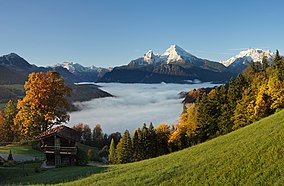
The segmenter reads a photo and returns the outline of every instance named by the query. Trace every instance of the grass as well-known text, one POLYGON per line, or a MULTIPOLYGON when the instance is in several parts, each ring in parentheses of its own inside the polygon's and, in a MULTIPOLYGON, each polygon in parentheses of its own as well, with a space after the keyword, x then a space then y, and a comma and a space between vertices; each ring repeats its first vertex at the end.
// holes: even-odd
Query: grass
POLYGON ((1 146, 0 147, 0 154, 9 154, 10 150, 11 150, 13 155, 24 156, 31 156, 44 157, 44 153, 43 152, 32 149, 32 147, 27 145, 21 145, 9 144, 11 145, 1 146))
POLYGON ((280 112, 253 124, 234 132, 184 150, 156 158, 130 164, 109 166, 107 171, 89 176, 89 177, 74 181, 60 184, 58 185, 282 185, 284 182, 284 110, 280 112))
POLYGON ((53 184, 60 183, 74 180, 82 178, 102 171, 105 169, 104 167, 90 166, 64 167, 52 169, 44 169, 37 173, 34 171, 41 165, 38 163, 27 163, 25 164, 19 164, 14 167, 0 167, 0 185, 20 185, 43 184, 48 184, 46 183, 53 184))

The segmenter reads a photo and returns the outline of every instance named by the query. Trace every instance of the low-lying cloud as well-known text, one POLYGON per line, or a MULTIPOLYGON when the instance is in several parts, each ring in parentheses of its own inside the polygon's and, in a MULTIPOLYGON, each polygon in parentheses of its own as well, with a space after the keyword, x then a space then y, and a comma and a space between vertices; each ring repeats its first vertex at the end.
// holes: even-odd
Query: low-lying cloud
POLYGON ((207 83, 190 85, 184 84, 130 84, 108 83, 100 83, 101 89, 102 89, 116 96, 117 97, 95 99, 87 102, 79 103, 83 110, 70 113, 71 119, 68 125, 71 126, 78 123, 88 124, 93 129, 96 124, 101 124, 104 132, 109 134, 117 131, 122 133, 126 128, 131 132, 135 129, 143 126, 143 123, 149 124, 151 121, 156 126, 161 123, 173 124, 177 121, 182 111, 182 99, 178 98, 178 94, 182 91, 187 91, 196 88, 215 86, 212 84, 207 83))

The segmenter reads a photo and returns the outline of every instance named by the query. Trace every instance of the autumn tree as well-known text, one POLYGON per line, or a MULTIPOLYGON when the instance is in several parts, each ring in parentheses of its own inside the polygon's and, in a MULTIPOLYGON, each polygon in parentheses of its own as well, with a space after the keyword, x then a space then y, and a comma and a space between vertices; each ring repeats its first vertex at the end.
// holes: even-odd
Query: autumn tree
POLYGON ((32 137, 38 134, 51 128, 55 125, 60 124, 69 120, 69 116, 67 113, 67 109, 69 108, 69 104, 66 98, 67 95, 70 95, 71 89, 64 84, 64 80, 61 78, 59 73, 55 71, 50 71, 45 73, 43 72, 35 72, 30 74, 28 80, 25 84, 24 87, 26 95, 23 99, 18 101, 17 107, 19 111, 16 116, 15 121, 16 124, 20 129, 21 134, 25 137, 32 137))
POLYGON ((0 146, 3 142, 3 145, 5 141, 4 138, 4 128, 3 130, 4 126, 3 128, 5 120, 3 114, 3 113, 4 112, 0 111, 0 146))
POLYGON ((108 161, 110 164, 114 164, 115 162, 115 148, 114 139, 112 139, 111 142, 109 150, 108 161))
POLYGON ((92 133, 90 128, 89 125, 81 123, 79 123, 75 125, 74 124, 73 129, 74 129, 79 132, 81 133, 81 141, 82 143, 87 145, 91 145, 92 141, 92 133))

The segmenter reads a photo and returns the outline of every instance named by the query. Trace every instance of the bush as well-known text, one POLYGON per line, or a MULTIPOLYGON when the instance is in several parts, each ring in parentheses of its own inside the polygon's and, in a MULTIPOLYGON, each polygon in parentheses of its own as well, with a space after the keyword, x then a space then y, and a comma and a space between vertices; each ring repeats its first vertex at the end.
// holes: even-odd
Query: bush
POLYGON ((93 149, 88 149, 87 153, 88 159, 89 161, 93 161, 95 157, 95 153, 93 149))
POLYGON ((7 161, 3 163, 3 167, 11 167, 16 165, 16 162, 12 160, 8 160, 10 161, 7 161))
POLYGON ((81 165, 87 165, 88 161, 88 156, 86 152, 79 148, 78 147, 77 158, 77 165, 83 166, 81 165))
POLYGON ((109 151, 109 149, 107 145, 105 146, 100 150, 98 155, 100 156, 98 157, 108 157, 109 151))
POLYGON ((34 172, 37 173, 41 172, 41 167, 38 165, 37 164, 34 168, 34 172))

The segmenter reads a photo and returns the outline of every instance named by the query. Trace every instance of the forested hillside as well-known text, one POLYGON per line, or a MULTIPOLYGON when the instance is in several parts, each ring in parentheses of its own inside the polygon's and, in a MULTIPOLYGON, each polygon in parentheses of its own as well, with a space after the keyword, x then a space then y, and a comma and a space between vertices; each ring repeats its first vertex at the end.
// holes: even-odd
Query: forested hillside
POLYGON ((284 134, 284 111, 282 111, 244 128, 201 144, 173 153, 156 158, 128 164, 109 166, 107 171, 103 173, 95 174, 90 177, 60 185, 118 185, 122 184, 129 185, 220 185, 279 185, 284 182, 284 158, 283 154, 284 134))

